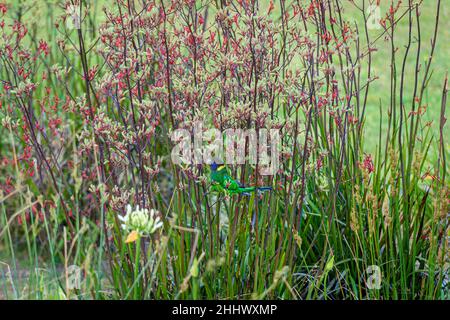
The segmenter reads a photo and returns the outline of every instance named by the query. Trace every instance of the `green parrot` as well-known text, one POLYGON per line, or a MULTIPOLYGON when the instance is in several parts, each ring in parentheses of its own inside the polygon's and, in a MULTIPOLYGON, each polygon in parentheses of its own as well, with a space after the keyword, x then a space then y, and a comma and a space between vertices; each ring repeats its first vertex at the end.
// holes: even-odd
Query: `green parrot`
POLYGON ((225 165, 219 165, 214 162, 210 165, 211 167, 211 172, 210 177, 212 184, 212 190, 218 192, 227 192, 231 194, 238 194, 249 195, 250 192, 259 191, 267 191, 273 189, 270 187, 246 187, 232 178, 231 177, 225 165))

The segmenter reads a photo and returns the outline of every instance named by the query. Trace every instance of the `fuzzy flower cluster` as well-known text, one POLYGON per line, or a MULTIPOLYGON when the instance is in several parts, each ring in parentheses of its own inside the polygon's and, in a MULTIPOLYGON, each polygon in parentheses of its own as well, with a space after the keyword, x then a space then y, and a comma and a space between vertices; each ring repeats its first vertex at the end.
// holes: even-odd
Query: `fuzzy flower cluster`
POLYGON ((162 222, 158 216, 156 216, 156 211, 153 209, 150 210, 146 209, 141 209, 138 205, 135 210, 128 204, 126 215, 124 216, 119 215, 119 219, 122 223, 122 229, 129 231, 136 231, 143 235, 150 235, 163 226, 162 222))

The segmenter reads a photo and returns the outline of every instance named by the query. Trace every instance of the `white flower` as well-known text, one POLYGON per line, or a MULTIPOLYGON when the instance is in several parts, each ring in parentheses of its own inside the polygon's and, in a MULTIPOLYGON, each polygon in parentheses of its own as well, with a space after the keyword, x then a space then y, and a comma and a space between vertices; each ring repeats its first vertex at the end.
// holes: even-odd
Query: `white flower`
POLYGON ((141 209, 138 205, 134 211, 129 204, 127 207, 126 215, 124 216, 119 215, 118 218, 122 223, 121 228, 127 231, 137 231, 142 235, 146 234, 147 235, 153 234, 157 229, 162 227, 163 224, 159 216, 156 216, 157 211, 153 209, 150 210, 146 209, 141 209))

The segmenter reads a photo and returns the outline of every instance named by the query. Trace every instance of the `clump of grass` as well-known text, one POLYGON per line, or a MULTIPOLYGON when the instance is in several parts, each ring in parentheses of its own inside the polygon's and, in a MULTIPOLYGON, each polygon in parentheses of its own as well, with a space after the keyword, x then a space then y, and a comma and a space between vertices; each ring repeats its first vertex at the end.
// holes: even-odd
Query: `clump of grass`
MULTIPOLYGON (((1 265, 3 294, 6 298, 71 299, 448 299, 448 214, 447 151, 444 130, 448 84, 445 78, 442 86, 438 137, 423 117, 439 29, 441 1, 437 1, 431 43, 421 37, 420 3, 411 0, 402 5, 393 3, 381 21, 379 34, 373 40, 367 28, 367 0, 355 5, 365 23, 353 25, 345 21, 342 1, 280 2, 275 8, 258 1, 132 2, 117 1, 101 12, 103 22, 97 26, 98 8, 88 1, 67 2, 62 10, 49 6, 59 38, 53 35, 48 43, 30 35, 26 26, 19 21, 2 29, 1 62, 2 95, 0 151, 3 157, 0 182, 0 246, 6 253, 1 265), (280 170, 271 176, 261 176, 261 163, 230 166, 233 176, 245 184, 273 186, 273 191, 249 196, 213 194, 208 187, 209 166, 191 163, 179 166, 171 161, 171 133, 180 128, 190 131, 198 120, 219 130, 279 128, 282 138, 280 170), (390 47, 389 66, 385 71, 389 75, 389 106, 379 106, 380 120, 376 148, 366 142, 367 109, 379 108, 368 103, 380 94, 371 90, 374 81, 372 60, 382 37, 390 47), (145 208, 165 224, 149 233, 120 226, 128 204, 145 208), (71 29, 66 22, 74 17, 68 6, 75 5, 82 29, 71 29), (408 21, 409 38, 397 38, 398 22, 408 21), (431 54, 423 61, 422 46, 429 45, 431 54), (16 276, 25 268, 30 270, 24 278, 16 276), (413 87, 406 85, 406 78, 413 77, 413 87), (81 272, 72 275, 73 265, 81 272)), ((245 140, 245 150, 253 147, 245 140)))

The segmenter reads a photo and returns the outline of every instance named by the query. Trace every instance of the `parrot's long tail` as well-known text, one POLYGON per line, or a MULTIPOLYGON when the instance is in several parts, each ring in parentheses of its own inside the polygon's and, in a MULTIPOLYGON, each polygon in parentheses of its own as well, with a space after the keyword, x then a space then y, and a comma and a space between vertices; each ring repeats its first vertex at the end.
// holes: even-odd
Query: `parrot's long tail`
POLYGON ((246 193, 250 192, 254 192, 255 190, 262 191, 268 191, 272 190, 272 187, 257 187, 259 188, 253 187, 246 187, 242 188, 239 188, 240 191, 246 193))

